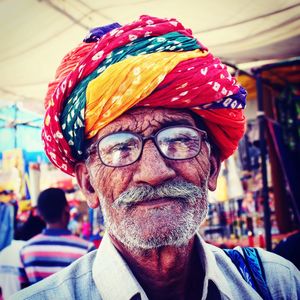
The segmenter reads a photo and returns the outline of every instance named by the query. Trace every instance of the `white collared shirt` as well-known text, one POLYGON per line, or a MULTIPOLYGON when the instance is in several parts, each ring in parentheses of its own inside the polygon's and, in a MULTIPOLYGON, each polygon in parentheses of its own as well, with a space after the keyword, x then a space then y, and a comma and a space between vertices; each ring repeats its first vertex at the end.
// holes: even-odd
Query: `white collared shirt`
MULTIPOLYGON (((89 253, 76 261, 66 268, 59 272, 13 295, 11 299, 16 300, 54 300, 74 299, 127 300, 148 299, 147 295, 136 279, 125 261, 113 245, 108 235, 105 235, 99 249, 89 253)), ((222 299, 262 299, 252 287, 246 282, 230 259, 223 250, 208 244, 203 241, 200 236, 197 236, 196 241, 200 259, 205 273, 202 295, 199 295, 199 299, 215 299, 214 295, 218 295, 222 299)), ((292 263, 279 256, 261 249, 258 249, 261 261, 264 267, 265 274, 268 287, 274 300, 281 299, 289 299, 291 300, 300 299, 300 272, 292 263)))
MULTIPOLYGON (((106 233, 96 255, 92 269, 92 275, 102 299, 106 300, 117 299, 128 300, 139 294, 141 300, 147 300, 148 298, 144 290, 134 276, 129 267, 113 245, 106 233)), ((208 291, 209 281, 213 282, 217 288, 222 299, 261 299, 257 292, 244 280, 237 269, 223 250, 214 246, 207 244, 198 234, 196 240, 200 258, 205 272, 205 276, 203 286, 203 292, 199 299, 206 300, 208 291)), ((279 277, 289 275, 292 269, 296 279, 298 287, 298 296, 300 296, 300 273, 290 262, 280 257, 266 251, 259 249, 260 256, 265 268, 268 267, 265 271, 267 280, 269 287, 273 289, 274 294, 284 296, 280 299, 297 299, 297 289, 292 289, 289 291, 278 291, 276 282, 279 281, 283 283, 282 289, 291 281, 284 283, 279 277), (273 277, 274 281, 269 280, 273 277), (285 293, 287 297, 282 294, 285 293)))

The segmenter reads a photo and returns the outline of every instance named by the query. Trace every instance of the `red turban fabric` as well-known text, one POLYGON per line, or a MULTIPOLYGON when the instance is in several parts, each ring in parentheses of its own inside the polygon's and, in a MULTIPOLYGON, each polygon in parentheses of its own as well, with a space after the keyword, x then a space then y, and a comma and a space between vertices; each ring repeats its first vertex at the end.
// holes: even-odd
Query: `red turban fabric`
POLYGON ((133 106, 144 106, 178 108, 188 108, 201 116, 207 127, 208 133, 221 152, 221 159, 225 159, 234 152, 245 129, 245 118, 243 112, 245 104, 246 92, 229 73, 225 65, 210 53, 207 48, 192 36, 192 32, 175 19, 163 19, 142 15, 139 20, 124 26, 114 25, 95 29, 89 38, 65 56, 56 72, 55 80, 50 84, 45 102, 46 112, 42 136, 47 154, 52 163, 66 173, 73 175, 75 163, 83 158, 84 141, 95 136, 97 132, 133 106))

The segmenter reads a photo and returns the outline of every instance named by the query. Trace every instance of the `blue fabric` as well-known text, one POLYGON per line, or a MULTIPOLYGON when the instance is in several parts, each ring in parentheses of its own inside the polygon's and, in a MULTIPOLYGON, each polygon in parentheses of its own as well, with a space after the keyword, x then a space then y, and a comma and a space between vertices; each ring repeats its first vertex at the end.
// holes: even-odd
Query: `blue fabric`
POLYGON ((14 230, 13 225, 14 209, 12 205, 0 202, 0 227, 1 231, 0 238, 0 251, 6 247, 7 246, 11 244, 13 237, 14 230))
POLYGON ((224 249, 225 253, 229 256, 246 282, 256 290, 256 287, 247 267, 244 259, 240 252, 236 251, 238 250, 230 249, 224 249))
POLYGON ((89 33, 84 39, 83 41, 87 43, 97 42, 103 35, 109 32, 114 29, 121 27, 122 26, 118 23, 113 23, 105 26, 99 27, 98 27, 91 29, 89 33))
POLYGON ((65 235, 70 235, 72 234, 70 230, 66 229, 60 229, 56 228, 58 229, 50 228, 52 229, 47 228, 43 230, 42 233, 46 235, 56 236, 65 235))
POLYGON ((224 249, 225 253, 229 256, 239 271, 246 282, 253 287, 262 298, 266 300, 271 300, 272 298, 266 282, 265 277, 264 270, 257 251, 255 248, 247 247, 241 249, 243 250, 244 258, 239 251, 232 249, 224 249))
POLYGON ((246 247, 242 249, 245 257, 246 263, 255 281, 257 289, 262 298, 267 300, 271 300, 272 298, 266 282, 265 277, 264 270, 257 251, 255 248, 246 247))

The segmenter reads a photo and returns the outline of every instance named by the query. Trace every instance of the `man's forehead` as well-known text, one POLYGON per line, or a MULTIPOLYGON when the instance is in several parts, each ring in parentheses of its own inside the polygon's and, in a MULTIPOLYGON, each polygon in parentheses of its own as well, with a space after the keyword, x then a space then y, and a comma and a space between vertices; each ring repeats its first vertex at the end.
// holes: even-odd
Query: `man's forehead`
POLYGON ((150 134, 155 131, 163 127, 178 124, 184 124, 192 126, 195 126, 195 122, 190 112, 184 109, 177 109, 155 108, 149 108, 141 107, 139 108, 135 108, 128 111, 101 130, 100 130, 98 134, 98 138, 105 135, 113 132, 124 131, 130 131, 139 133, 150 134))

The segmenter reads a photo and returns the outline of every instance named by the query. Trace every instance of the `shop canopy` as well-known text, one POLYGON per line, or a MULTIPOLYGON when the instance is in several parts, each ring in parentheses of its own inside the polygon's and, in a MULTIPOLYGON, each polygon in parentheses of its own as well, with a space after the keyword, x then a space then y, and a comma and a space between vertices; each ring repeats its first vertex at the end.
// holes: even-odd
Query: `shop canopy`
POLYGON ((244 86, 248 93, 247 100, 257 99, 256 79, 257 73, 261 76, 263 83, 271 88, 275 91, 281 91, 287 88, 292 88, 300 90, 300 57, 294 57, 296 58, 281 61, 274 63, 266 64, 262 66, 256 68, 252 68, 251 72, 240 72, 237 69, 238 76, 237 76, 239 83, 244 86))
POLYGON ((13 104, 13 105, 0 106, 0 153, 6 150, 14 149, 15 148, 19 148, 29 153, 35 153, 40 152, 43 157, 44 157, 42 144, 40 134, 41 136, 42 117, 36 113, 34 113, 22 108, 17 105, 13 104))
POLYGON ((23 102, 24 107, 38 112, 43 112, 43 101, 48 82, 53 78, 55 70, 65 53, 77 45, 91 28, 117 22, 123 24, 138 18, 139 15, 146 14, 162 17, 175 17, 188 27, 192 28, 195 36, 215 54, 230 63, 240 66, 244 63, 266 60, 282 60, 300 55, 300 5, 299 0, 274 0, 270 1, 252 0, 226 0, 222 1, 214 0, 207 1, 201 0, 146 0, 103 0, 99 1, 89 0, 28 0, 24 1, 14 0, 1 0, 0 5, 0 32, 1 36, 0 53, 0 101, 16 103, 23 102))

